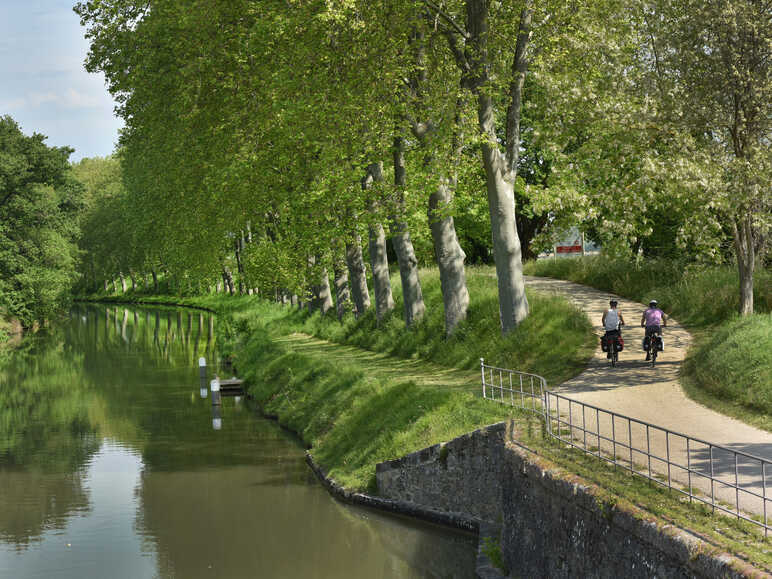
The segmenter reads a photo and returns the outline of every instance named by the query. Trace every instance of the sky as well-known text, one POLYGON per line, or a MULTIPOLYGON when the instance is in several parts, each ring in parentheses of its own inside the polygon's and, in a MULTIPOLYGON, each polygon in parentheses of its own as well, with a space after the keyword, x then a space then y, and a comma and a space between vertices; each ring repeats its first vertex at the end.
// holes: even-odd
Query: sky
POLYGON ((48 137, 46 143, 50 146, 68 146, 76 149, 69 159, 77 161, 84 157, 108 156, 113 152, 121 122, 113 113, 114 103, 107 89, 102 74, 88 74, 83 65, 88 49, 88 43, 84 36, 85 29, 80 26, 79 17, 71 10, 76 0, 0 0, 0 116, 10 115, 20 126, 24 134, 40 133, 48 137))

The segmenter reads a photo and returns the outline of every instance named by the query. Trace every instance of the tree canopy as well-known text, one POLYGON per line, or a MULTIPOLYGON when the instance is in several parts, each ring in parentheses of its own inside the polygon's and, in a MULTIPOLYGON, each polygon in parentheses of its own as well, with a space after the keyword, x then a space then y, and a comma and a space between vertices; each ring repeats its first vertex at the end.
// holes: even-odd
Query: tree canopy
POLYGON ((16 317, 26 326, 47 320, 59 311, 70 299, 69 290, 76 279, 77 241, 79 230, 78 216, 84 206, 84 193, 82 185, 74 179, 70 170, 69 157, 73 149, 65 147, 48 147, 42 134, 24 135, 16 122, 8 116, 0 117, 0 305, 8 315, 16 317))
POLYGON ((496 261, 503 332, 511 330, 528 314, 520 271, 521 256, 531 257, 574 224, 610 251, 630 255, 685 256, 693 260, 736 260, 745 287, 768 248, 770 221, 770 8, 760 0, 604 0, 573 3, 469 0, 236 2, 111 0, 76 4, 91 44, 86 68, 104 72, 126 126, 120 140, 121 193, 104 197, 88 241, 92 269, 104 278, 164 271, 177 280, 177 286, 220 283, 236 292, 256 289, 273 297, 312 302, 326 311, 332 273, 339 310, 361 314, 371 304, 364 271, 369 260, 377 316, 390 307, 388 279, 381 276, 388 256, 399 263, 408 324, 420 317, 423 308, 416 264, 435 261, 440 268, 448 334, 466 315, 465 258, 496 261))

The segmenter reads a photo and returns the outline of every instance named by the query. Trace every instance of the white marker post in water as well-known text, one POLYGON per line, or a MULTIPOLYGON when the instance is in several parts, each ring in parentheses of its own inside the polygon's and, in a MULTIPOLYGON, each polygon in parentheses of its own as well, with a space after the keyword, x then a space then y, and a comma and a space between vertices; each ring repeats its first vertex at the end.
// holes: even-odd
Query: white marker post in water
POLYGON ((200 383, 200 394, 201 398, 206 398, 208 393, 207 382, 206 378, 207 378, 206 360, 205 357, 200 357, 198 363, 199 363, 200 383))
POLYGON ((210 383, 210 388, 212 395, 212 405, 221 405, 220 384, 219 379, 216 375, 215 377, 210 383))

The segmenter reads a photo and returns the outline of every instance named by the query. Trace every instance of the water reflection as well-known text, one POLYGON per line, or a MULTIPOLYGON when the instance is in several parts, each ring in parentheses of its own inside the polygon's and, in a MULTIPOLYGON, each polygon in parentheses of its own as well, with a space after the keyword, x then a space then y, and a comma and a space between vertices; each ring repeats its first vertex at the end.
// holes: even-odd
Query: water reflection
POLYGON ((169 309, 81 306, 73 310, 70 323, 46 338, 32 341, 0 370, 0 576, 122 577, 410 577, 464 577, 472 575, 474 552, 472 538, 337 504, 312 477, 297 440, 274 423, 259 418, 241 398, 223 397, 222 406, 214 405, 201 385, 198 360, 203 355, 210 365, 205 380, 217 372, 213 317, 206 313, 169 309))

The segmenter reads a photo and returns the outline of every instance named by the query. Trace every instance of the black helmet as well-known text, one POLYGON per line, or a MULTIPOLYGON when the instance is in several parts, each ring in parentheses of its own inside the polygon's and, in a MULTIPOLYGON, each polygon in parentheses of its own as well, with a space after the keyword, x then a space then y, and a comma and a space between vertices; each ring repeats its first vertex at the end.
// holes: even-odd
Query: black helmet
POLYGON ((657 300, 651 300, 649 303, 649 305, 653 307, 656 306, 657 306, 658 303, 657 300))
POLYGON ((609 303, 610 303, 611 306, 617 305, 618 303, 619 302, 615 299, 611 299, 609 303))

